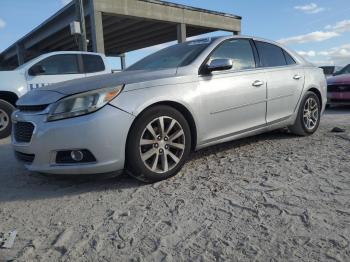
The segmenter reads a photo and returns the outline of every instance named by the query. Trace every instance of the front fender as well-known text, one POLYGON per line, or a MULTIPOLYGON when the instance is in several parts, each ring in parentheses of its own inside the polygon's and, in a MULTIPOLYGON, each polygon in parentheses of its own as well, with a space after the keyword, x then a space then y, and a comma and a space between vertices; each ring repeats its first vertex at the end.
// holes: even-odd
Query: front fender
POLYGON ((2 91, 11 92, 15 94, 19 97, 20 97, 25 94, 28 90, 24 72, 16 70, 12 71, 4 71, 0 72, 0 92, 2 91))
POLYGON ((198 131, 200 131, 201 124, 198 118, 200 113, 201 103, 201 98, 200 94, 198 90, 198 85, 194 82, 186 83, 173 85, 161 86, 156 87, 146 88, 123 92, 116 98, 109 103, 116 107, 137 117, 141 113, 147 108, 155 104, 171 102, 179 104, 186 108, 187 110, 192 116, 198 131))

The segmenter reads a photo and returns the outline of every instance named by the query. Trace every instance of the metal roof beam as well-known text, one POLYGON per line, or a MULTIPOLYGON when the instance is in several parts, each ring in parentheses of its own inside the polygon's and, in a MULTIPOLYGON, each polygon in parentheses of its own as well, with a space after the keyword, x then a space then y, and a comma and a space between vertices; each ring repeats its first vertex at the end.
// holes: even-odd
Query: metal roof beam
POLYGON ((188 7, 174 4, 169 5, 162 2, 131 0, 95 0, 95 9, 104 13, 110 13, 141 18, 157 20, 167 22, 182 23, 192 25, 200 26, 233 32, 241 31, 241 17, 225 14, 221 14, 217 12, 212 12, 203 9, 189 8, 188 7))
POLYGON ((106 46, 110 47, 113 46, 118 46, 125 45, 129 50, 129 43, 137 41, 145 43, 149 39, 153 39, 156 37, 165 33, 169 33, 173 34, 174 39, 176 39, 176 29, 175 24, 173 28, 172 28, 168 25, 166 26, 151 27, 151 28, 147 27, 143 28, 142 31, 144 33, 140 34, 130 35, 126 37, 117 38, 113 41, 109 42, 108 41, 106 46))

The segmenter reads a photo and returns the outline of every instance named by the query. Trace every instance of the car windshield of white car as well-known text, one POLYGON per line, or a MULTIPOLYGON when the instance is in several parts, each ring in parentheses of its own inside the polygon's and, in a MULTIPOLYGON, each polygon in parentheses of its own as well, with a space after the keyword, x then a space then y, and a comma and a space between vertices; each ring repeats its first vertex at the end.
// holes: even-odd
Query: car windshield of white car
POLYGON ((210 38, 208 39, 202 39, 184 43, 175 45, 168 47, 146 57, 128 68, 126 71, 145 70, 154 70, 175 68, 188 65, 192 63, 212 42, 210 38))

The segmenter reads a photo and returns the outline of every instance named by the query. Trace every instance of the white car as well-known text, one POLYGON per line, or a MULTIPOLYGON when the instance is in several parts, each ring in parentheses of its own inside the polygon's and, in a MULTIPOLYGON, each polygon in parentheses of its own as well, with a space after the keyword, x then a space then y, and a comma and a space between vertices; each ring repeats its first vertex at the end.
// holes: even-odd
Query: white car
POLYGON ((104 74, 111 73, 111 69, 106 61, 106 57, 101 54, 82 52, 66 52, 55 52, 42 55, 24 64, 12 71, 0 71, 0 139, 4 138, 10 135, 11 131, 11 115, 15 108, 16 100, 31 90, 55 83, 75 79, 104 74))

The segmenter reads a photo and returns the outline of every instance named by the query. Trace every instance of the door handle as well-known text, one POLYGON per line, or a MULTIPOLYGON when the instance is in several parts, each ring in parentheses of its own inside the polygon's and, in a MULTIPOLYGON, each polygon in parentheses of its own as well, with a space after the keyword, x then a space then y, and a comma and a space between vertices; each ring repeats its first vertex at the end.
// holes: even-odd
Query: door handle
POLYGON ((298 80, 302 78, 301 76, 297 74, 298 75, 294 75, 293 79, 296 80, 298 80))
POLYGON ((253 82, 252 86, 256 87, 260 87, 260 86, 264 85, 264 82, 259 80, 257 80, 253 82))

